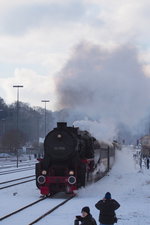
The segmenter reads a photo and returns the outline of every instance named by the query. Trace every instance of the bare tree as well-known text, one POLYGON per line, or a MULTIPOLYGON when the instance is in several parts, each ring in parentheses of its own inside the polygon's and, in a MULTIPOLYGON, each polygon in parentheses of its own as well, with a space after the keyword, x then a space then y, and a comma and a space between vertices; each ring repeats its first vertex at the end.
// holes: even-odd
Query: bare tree
POLYGON ((25 144, 26 140, 25 135, 19 130, 14 129, 12 130, 11 130, 5 133, 5 134, 2 138, 2 147, 4 147, 4 148, 9 150, 9 152, 16 153, 16 149, 19 149, 20 148, 25 144))

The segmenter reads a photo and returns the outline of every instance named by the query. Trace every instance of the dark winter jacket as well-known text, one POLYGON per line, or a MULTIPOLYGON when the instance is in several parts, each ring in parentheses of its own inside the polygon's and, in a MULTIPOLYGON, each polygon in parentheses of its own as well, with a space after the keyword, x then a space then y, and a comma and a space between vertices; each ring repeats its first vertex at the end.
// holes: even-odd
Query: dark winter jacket
POLYGON ((96 221, 95 220, 90 213, 89 215, 88 215, 85 217, 78 217, 78 219, 76 219, 74 225, 79 225, 79 221, 81 221, 81 225, 97 225, 96 221))
POLYGON ((99 219, 100 223, 105 224, 112 224, 114 223, 115 211, 117 209, 121 206, 120 205, 116 200, 112 199, 108 199, 104 200, 100 200, 100 201, 96 203, 95 207, 99 210, 100 210, 99 219))

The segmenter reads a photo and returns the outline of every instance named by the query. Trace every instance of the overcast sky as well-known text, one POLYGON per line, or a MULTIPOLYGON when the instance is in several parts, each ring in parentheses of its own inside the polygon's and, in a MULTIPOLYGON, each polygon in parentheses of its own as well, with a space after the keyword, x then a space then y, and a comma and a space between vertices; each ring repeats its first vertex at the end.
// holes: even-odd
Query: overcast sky
POLYGON ((150 21, 150 1, 148 0, 67 0, 0 0, 0 96, 8 103, 12 103, 16 98, 16 90, 11 87, 16 84, 25 85, 20 91, 20 100, 29 103, 33 106, 43 106, 41 102, 42 98, 51 100, 47 107, 52 110, 56 109, 57 95, 56 81, 67 64, 74 54, 74 50, 79 44, 84 42, 94 46, 97 46, 110 52, 122 46, 127 45, 137 49, 137 54, 143 70, 146 76, 150 74, 150 31, 149 27, 150 21))

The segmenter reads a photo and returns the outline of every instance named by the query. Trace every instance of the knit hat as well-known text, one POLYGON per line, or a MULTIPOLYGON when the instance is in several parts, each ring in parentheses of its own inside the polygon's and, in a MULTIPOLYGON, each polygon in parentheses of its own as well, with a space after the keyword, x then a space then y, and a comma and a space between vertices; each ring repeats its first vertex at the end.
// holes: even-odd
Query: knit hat
POLYGON ((108 191, 105 195, 105 199, 111 199, 111 193, 109 192, 108 191))
POLYGON ((87 205, 86 207, 83 207, 81 211, 82 212, 87 212, 85 213, 90 214, 90 209, 87 205))

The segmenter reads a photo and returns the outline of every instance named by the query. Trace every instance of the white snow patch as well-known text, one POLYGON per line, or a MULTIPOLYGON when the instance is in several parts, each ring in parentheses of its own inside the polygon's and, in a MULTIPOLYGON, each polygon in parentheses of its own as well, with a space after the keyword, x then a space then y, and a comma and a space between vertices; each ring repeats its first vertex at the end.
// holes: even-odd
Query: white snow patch
MULTIPOLYGON (((121 206, 116 212, 119 219, 117 225, 146 225, 150 224, 150 170, 148 170, 144 167, 141 171, 139 165, 136 164, 133 158, 133 150, 129 147, 124 147, 121 151, 117 151, 115 164, 109 174, 96 183, 92 184, 87 187, 80 190, 77 197, 55 211, 44 219, 37 223, 39 225, 50 225, 59 225, 57 224, 66 225, 73 225, 75 216, 80 214, 81 208, 85 206, 89 206, 92 214, 98 222, 98 218, 99 212, 95 207, 95 203, 104 197, 104 195, 107 191, 111 192, 113 198, 119 202, 121 206)), ((39 198, 39 190, 35 187, 35 183, 31 182, 26 184, 17 186, 6 190, 1 190, 0 195, 1 203, 0 217, 6 214, 10 211, 20 207, 39 198), (15 196, 12 193, 17 192, 15 196)), ((43 212, 43 208, 46 211, 52 208, 52 205, 56 205, 59 201, 63 201, 64 197, 62 194, 62 197, 58 197, 58 199, 49 199, 43 204, 35 208, 28 210, 28 222, 33 220, 33 213, 40 216, 43 212)), ((21 212, 18 217, 17 221, 20 220, 20 224, 16 223, 19 225, 26 225, 26 219, 21 212)), ((15 215, 11 220, 11 225, 16 225, 15 215)), ((6 225, 10 225, 10 220, 6 220, 5 223, 2 220, 2 224, 6 225)))

